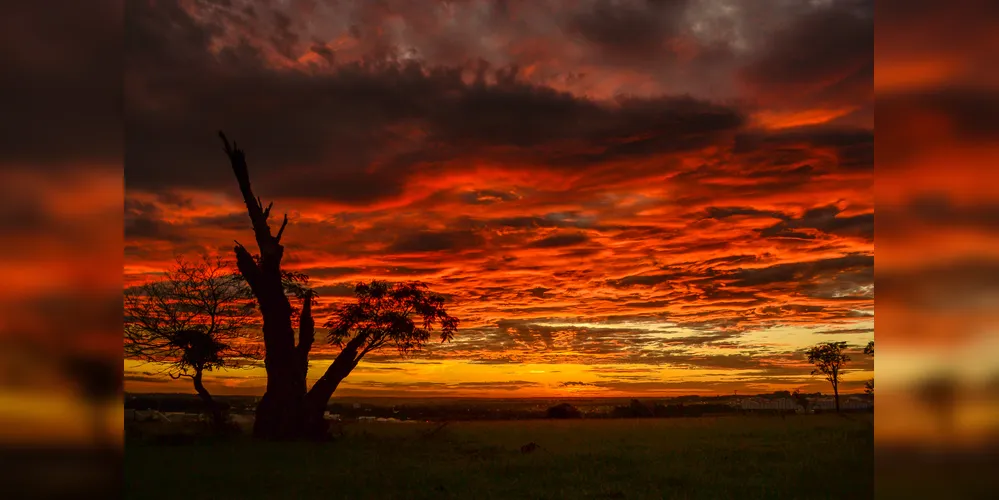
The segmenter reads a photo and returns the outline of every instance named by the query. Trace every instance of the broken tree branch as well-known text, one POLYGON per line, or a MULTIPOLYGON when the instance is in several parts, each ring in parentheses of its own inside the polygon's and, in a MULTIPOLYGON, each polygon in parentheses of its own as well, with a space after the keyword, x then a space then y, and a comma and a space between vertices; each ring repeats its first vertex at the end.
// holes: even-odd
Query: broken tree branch
POLYGON ((283 221, 277 234, 275 237, 275 241, 279 242, 286 227, 288 223, 288 217, 285 213, 283 221))

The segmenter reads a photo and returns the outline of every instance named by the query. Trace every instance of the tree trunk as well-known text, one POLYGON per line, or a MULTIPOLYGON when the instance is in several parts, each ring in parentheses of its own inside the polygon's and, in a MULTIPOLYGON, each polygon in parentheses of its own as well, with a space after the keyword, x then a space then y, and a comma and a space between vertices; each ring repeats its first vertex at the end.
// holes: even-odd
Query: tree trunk
POLYGON ((324 417, 327 406, 332 396, 339 384, 356 366, 360 359, 357 355, 360 348, 366 340, 366 335, 359 334, 346 344, 332 364, 328 367, 325 373, 313 386, 306 396, 305 435, 311 439, 324 439, 327 435, 329 426, 324 417))
POLYGON ((212 416, 212 423, 215 429, 223 429, 225 422, 224 417, 221 410, 203 384, 202 380, 203 370, 196 370, 193 380, 195 390, 212 416))
POLYGON ((304 428, 303 436, 313 440, 324 440, 329 432, 329 425, 324 416, 329 401, 340 382, 348 375, 350 370, 338 367, 335 371, 330 369, 320 378, 309 392, 306 400, 304 428))
POLYGON ((265 370, 267 374, 266 390, 257 408, 254 424, 254 436, 266 439, 293 439, 298 437, 301 429, 302 406, 304 402, 306 382, 295 353, 294 334, 291 323, 291 308, 281 288, 279 294, 262 294, 258 296, 264 318, 263 330, 265 347, 265 370))
MULTIPOLYGON (((263 317, 263 333, 265 349, 266 391, 257 408, 254 424, 254 436, 265 439, 295 439, 302 435, 306 388, 305 371, 302 366, 303 350, 305 358, 311 345, 311 339, 296 346, 290 302, 285 294, 280 266, 284 248, 279 242, 288 221, 286 214, 278 232, 273 236, 267 222, 271 206, 264 208, 261 201, 253 194, 244 153, 234 143, 230 145, 224 134, 220 134, 249 215, 260 255, 256 260, 244 246, 237 242, 234 248, 238 269, 249 285, 257 300, 263 317)), ((302 325, 311 328, 311 311, 306 322, 303 311, 302 325)))
POLYGON ((834 391, 835 409, 836 413, 840 413, 840 404, 838 392, 838 383, 834 383, 833 386, 834 391))

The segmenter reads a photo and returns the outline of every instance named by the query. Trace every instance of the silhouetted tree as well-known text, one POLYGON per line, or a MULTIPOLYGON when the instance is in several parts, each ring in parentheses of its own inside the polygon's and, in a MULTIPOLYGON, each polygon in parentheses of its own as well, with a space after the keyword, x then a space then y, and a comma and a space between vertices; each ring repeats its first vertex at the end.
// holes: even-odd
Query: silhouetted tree
POLYGON ((264 207, 261 200, 254 196, 244 153, 235 143, 231 144, 220 130, 219 133, 249 215, 259 253, 256 257, 237 241, 234 247, 238 269, 250 288, 258 303, 262 317, 267 381, 265 392, 257 406, 254 423, 254 436, 272 439, 296 438, 301 435, 305 413, 306 378, 309 352, 314 341, 314 321, 311 314, 312 296, 306 295, 298 318, 299 326, 297 345, 293 321, 294 310, 283 286, 281 264, 285 248, 279 243, 289 220, 286 213, 276 234, 272 232, 268 222, 273 204, 264 207))
MULTIPOLYGON (((872 395, 874 394, 874 379, 872 378, 865 382, 865 393, 872 395)), ((864 347, 864 354, 873 357, 874 355, 874 340, 872 340, 864 347)))
POLYGON ((839 397, 838 392, 839 378, 842 367, 845 363, 849 362, 851 358, 843 351, 847 348, 847 342, 829 342, 819 344, 811 348, 807 352, 808 361, 817 367, 812 371, 812 375, 821 374, 831 383, 834 391, 835 407, 838 413, 840 410, 839 397))
POLYGON ((442 297, 427 291, 425 285, 416 283, 393 287, 377 283, 358 285, 355 291, 359 302, 337 309, 330 323, 330 340, 341 347, 341 352, 312 388, 308 390, 306 381, 309 354, 315 339, 315 325, 311 310, 316 295, 307 292, 301 295, 302 307, 298 317, 298 335, 297 344, 293 318, 296 314, 281 282, 285 274, 281 269, 284 248, 280 242, 289 219, 285 216, 275 235, 268 224, 273 203, 265 207, 252 190, 244 152, 219 132, 250 218, 260 255, 254 256, 238 241, 234 248, 239 270, 257 299, 263 319, 263 331, 267 380, 266 390, 258 405, 254 425, 254 436, 270 439, 318 438, 324 436, 327 425, 322 415, 336 387, 368 352, 391 343, 403 351, 420 347, 428 340, 434 323, 440 323, 442 341, 450 340, 459 322, 444 311, 442 297))
POLYGON ((440 342, 450 341, 459 323, 458 319, 449 315, 444 308, 445 299, 442 295, 428 291, 427 284, 416 282, 391 284, 381 281, 373 281, 369 283, 358 283, 355 288, 356 302, 342 304, 335 308, 331 318, 325 325, 329 330, 329 341, 341 348, 341 352, 308 393, 309 425, 308 433, 316 437, 325 432, 323 412, 338 385, 357 365, 366 354, 385 346, 393 346, 402 353, 421 348, 430 338, 436 324, 440 326, 440 342))
POLYGON ((225 423, 221 410, 203 384, 203 372, 223 368, 239 367, 246 359, 259 359, 259 352, 241 338, 254 320, 255 310, 251 294, 243 281, 223 260, 206 258, 202 262, 191 263, 180 260, 175 268, 168 272, 163 280, 148 283, 126 290, 124 306, 125 357, 144 361, 167 364, 166 371, 173 378, 190 378, 197 393, 209 411, 216 427, 225 423))

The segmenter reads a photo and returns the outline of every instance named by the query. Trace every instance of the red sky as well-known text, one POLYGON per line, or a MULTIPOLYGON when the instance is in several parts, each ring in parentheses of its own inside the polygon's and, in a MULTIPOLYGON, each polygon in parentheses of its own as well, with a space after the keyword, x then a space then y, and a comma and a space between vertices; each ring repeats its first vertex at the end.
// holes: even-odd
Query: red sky
MULTIPOLYGON (((343 395, 521 396, 706 394, 787 389, 828 390, 828 383, 810 374, 802 350, 816 342, 845 340, 858 349, 843 386, 851 392, 873 375, 873 362, 858 351, 874 334, 873 82, 874 78, 873 1, 739 2, 722 0, 365 2, 134 1, 126 13, 125 136, 125 286, 153 277, 179 254, 230 254, 234 238, 249 244, 253 234, 215 131, 220 128, 246 149, 256 193, 290 215, 285 266, 311 274, 326 307, 349 294, 352 282, 369 279, 422 280, 451 297, 451 309, 463 322, 455 342, 401 358, 391 350, 363 363, 341 386, 343 395)), ((207 386, 219 393, 261 393, 262 368, 214 374, 207 386)), ((188 391, 186 387, 126 360, 127 391, 188 391)), ((313 361, 324 368, 336 351, 327 345, 313 361)))

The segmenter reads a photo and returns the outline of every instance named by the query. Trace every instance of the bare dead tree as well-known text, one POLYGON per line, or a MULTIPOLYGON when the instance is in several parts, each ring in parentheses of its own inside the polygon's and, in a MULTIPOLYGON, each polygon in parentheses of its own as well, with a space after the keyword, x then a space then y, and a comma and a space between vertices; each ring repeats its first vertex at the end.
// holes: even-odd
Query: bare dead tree
POLYGON ((259 254, 256 258, 237 240, 234 249, 239 271, 248 284, 259 305, 263 320, 262 328, 264 341, 267 382, 265 393, 257 407, 254 425, 254 436, 267 439, 293 439, 301 436, 305 402, 307 361, 314 339, 314 323, 311 312, 313 296, 305 295, 299 319, 298 340, 292 321, 293 309, 285 290, 281 265, 284 249, 280 242, 289 221, 286 213, 278 230, 274 234, 269 224, 273 202, 267 206, 253 193, 244 152, 235 143, 231 144, 220 130, 219 135, 222 141, 250 218, 259 254))
POLYGON ((258 302, 262 316, 267 380, 266 392, 258 404, 253 435, 267 439, 323 438, 329 429, 322 416, 331 396, 339 384, 366 354, 387 345, 393 345, 401 351, 421 347, 429 338, 435 323, 441 326, 441 341, 450 341, 459 321, 447 315, 443 307, 444 297, 427 291, 425 285, 417 283, 391 287, 384 283, 359 284, 355 291, 359 302, 338 309, 330 323, 330 340, 341 348, 341 352, 311 389, 307 390, 308 359, 315 337, 315 323, 311 313, 316 294, 306 292, 299 295, 303 303, 299 316, 297 342, 293 319, 295 313, 281 280, 288 274, 280 269, 284 251, 281 240, 288 223, 287 214, 275 234, 268 223, 273 204, 264 205, 252 190, 244 152, 219 132, 251 221, 259 254, 255 256, 237 241, 234 248, 238 267, 258 302))
POLYGON ((201 262, 191 263, 182 260, 161 280, 148 283, 126 290, 124 304, 124 351, 127 358, 165 365, 165 371, 174 379, 189 378, 198 394, 211 414, 215 425, 221 427, 224 421, 221 410, 203 384, 203 372, 224 368, 239 368, 247 361, 261 358, 259 352, 245 337, 256 316, 253 298, 242 279, 234 274, 229 264, 220 259, 205 258, 201 262))

